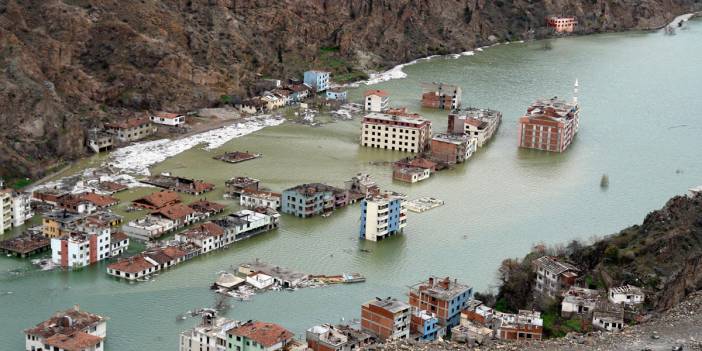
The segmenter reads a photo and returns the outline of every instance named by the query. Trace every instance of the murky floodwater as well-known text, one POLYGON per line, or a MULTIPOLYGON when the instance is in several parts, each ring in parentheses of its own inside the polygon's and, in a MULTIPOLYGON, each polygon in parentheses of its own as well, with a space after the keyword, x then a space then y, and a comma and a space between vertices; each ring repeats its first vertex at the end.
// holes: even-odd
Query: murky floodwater
MULTIPOLYGON (((286 124, 234 140, 211 153, 195 148, 154 167, 153 172, 167 171, 215 182, 221 190, 206 196, 219 201, 224 180, 236 175, 256 176, 274 191, 311 180, 336 185, 358 172, 371 173, 382 187, 407 193, 412 198, 428 195, 446 200, 446 206, 421 214, 410 214, 405 234, 380 243, 358 242, 359 205, 338 211, 332 217, 303 220, 284 215, 281 229, 236 245, 228 250, 202 257, 158 276, 153 282, 130 284, 107 277, 104 263, 78 272, 36 272, 24 261, 7 258, 0 259, 0 349, 20 349, 24 343, 21 330, 42 320, 55 311, 79 303, 84 309, 111 317, 107 345, 109 350, 176 350, 179 331, 192 327, 196 320, 176 322, 175 316, 187 310, 212 304, 215 296, 207 289, 219 271, 255 257, 312 273, 362 272, 369 278, 365 284, 263 294, 248 303, 235 303, 228 317, 245 320, 258 319, 279 322, 302 336, 304 329, 315 324, 359 317, 359 304, 376 296, 405 296, 406 286, 432 274, 454 276, 482 290, 493 284, 497 266, 503 258, 521 256, 536 242, 554 243, 606 234, 640 221, 648 211, 661 206, 668 198, 702 182, 702 23, 698 22, 674 36, 652 33, 613 34, 554 40, 549 50, 541 43, 501 45, 460 59, 437 59, 404 68, 409 77, 373 86, 390 91, 393 105, 404 105, 433 119, 435 132, 445 128, 447 114, 419 109, 420 81, 440 81, 463 85, 465 104, 502 110, 505 119, 495 139, 465 164, 433 176, 430 180, 410 186, 392 181, 389 167, 370 165, 371 161, 392 161, 405 155, 398 152, 364 149, 357 145, 359 121, 340 122, 317 128, 286 124), (516 120, 535 97, 570 96, 575 77, 581 79, 581 129, 574 144, 562 155, 517 149, 516 120), (248 150, 263 153, 264 158, 235 165, 212 160, 212 156, 225 150, 248 150), (610 189, 601 190, 599 184, 602 173, 610 175, 610 189)), ((146 193, 142 189, 119 195, 126 201, 146 193)), ((350 94, 359 99, 361 89, 350 94)))

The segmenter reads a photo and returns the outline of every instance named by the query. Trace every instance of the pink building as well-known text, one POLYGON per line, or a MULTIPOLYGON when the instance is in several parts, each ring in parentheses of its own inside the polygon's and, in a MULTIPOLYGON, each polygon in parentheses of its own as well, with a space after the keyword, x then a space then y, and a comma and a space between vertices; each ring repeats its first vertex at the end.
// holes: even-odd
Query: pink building
POLYGON ((561 33, 569 33, 573 32, 577 23, 577 19, 574 17, 562 17, 552 16, 547 18, 547 23, 548 27, 553 28, 556 32, 561 33))

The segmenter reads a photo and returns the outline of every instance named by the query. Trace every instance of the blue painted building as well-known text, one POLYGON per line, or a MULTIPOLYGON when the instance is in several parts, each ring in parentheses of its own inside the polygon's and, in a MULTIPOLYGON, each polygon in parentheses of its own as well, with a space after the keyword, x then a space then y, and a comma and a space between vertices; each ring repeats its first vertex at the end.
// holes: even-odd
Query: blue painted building
POLYGON ((439 324, 439 320, 436 315, 423 310, 418 310, 413 308, 410 326, 411 334, 411 338, 418 341, 426 341, 428 342, 436 340, 438 336, 444 336, 444 329, 439 324))
POLYGON ((304 83, 316 90, 314 91, 321 92, 325 91, 329 88, 330 82, 330 72, 322 71, 313 70, 304 72, 304 83))
POLYGON ((365 240, 378 241, 403 231, 407 224, 407 215, 406 210, 403 204, 404 196, 396 193, 386 192, 386 193, 370 196, 363 200, 361 204, 361 214, 360 237, 365 240))
POLYGON ((346 206, 345 190, 319 183, 313 183, 300 185, 286 190, 282 193, 281 204, 281 212, 303 218, 314 216, 333 211, 337 207, 346 206))
POLYGON ((424 310, 437 316, 439 320, 439 324, 447 330, 460 324, 460 314, 467 306, 473 295, 472 287, 460 283, 456 280, 451 280, 449 277, 441 278, 431 276, 427 281, 418 283, 411 287, 409 297, 410 305, 419 310, 424 310))
POLYGON ((347 91, 339 88, 333 88, 326 91, 326 98, 329 100, 342 101, 342 102, 347 100, 347 91))

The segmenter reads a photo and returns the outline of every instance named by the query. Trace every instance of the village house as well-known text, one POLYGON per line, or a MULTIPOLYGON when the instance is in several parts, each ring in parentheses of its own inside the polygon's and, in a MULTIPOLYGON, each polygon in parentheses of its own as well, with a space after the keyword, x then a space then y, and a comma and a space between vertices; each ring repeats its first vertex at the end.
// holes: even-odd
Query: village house
POLYGON ((225 181, 225 186, 227 190, 224 197, 235 198, 240 197, 242 192, 245 190, 259 190, 260 180, 252 178, 242 176, 238 176, 225 181))
POLYGON ((410 287, 409 296, 409 302, 414 308, 436 314, 439 320, 439 324, 448 330, 460 323, 460 313, 468 306, 468 302, 472 299, 473 291, 471 287, 460 283, 456 280, 452 281, 449 277, 439 278, 431 276, 428 280, 416 284, 410 287))
MULTIPOLYGON (((519 119, 519 127, 518 131, 519 143, 519 147, 554 152, 563 152, 567 149, 574 139, 579 129, 579 105, 575 96, 571 102, 554 97, 550 99, 541 99, 536 101, 527 109, 527 113, 519 119)), ((577 95, 577 82, 576 80, 575 89, 577 95)))
POLYGON ((407 211, 404 206, 405 196, 400 194, 389 192, 385 192, 367 196, 361 203, 361 213, 360 238, 365 240, 376 241, 382 240, 388 237, 402 232, 407 224, 407 211))
POLYGON ((215 202, 208 201, 204 199, 200 199, 188 205, 194 212, 198 220, 202 220, 216 215, 223 212, 226 206, 215 202))
POLYGON ((577 19, 574 17, 566 17, 550 16, 546 18, 547 22, 547 26, 554 29, 558 33, 571 33, 574 31, 577 24, 577 19))
POLYGON ((176 204, 181 202, 180 197, 176 192, 172 191, 158 191, 160 192, 155 192, 141 198, 137 199, 132 202, 132 206, 149 210, 157 210, 164 207, 176 204))
POLYGON ((272 276, 270 276, 264 273, 259 272, 255 272, 248 275, 245 280, 247 283, 257 289, 262 290, 272 286, 275 282, 272 276))
POLYGON ((96 153, 104 152, 110 150, 114 146, 115 142, 115 136, 112 134, 104 131, 94 130, 90 130, 87 134, 86 139, 88 148, 96 153))
POLYGON ((609 301, 615 304, 634 305, 638 305, 643 303, 645 299, 645 294, 641 288, 630 285, 622 285, 624 286, 614 287, 609 289, 608 297, 609 301))
POLYGON ((108 274, 119 278, 123 278, 132 281, 143 278, 154 273, 154 272, 158 271, 156 262, 145 256, 140 254, 138 255, 118 260, 118 261, 108 265, 107 270, 108 274))
POLYGON ((229 346, 226 350, 237 351, 274 351, 283 350, 286 346, 294 341, 294 334, 288 330, 277 324, 257 321, 250 321, 227 331, 227 343, 229 346))
POLYGON ((314 70, 304 72, 304 83, 309 86, 317 92, 322 92, 327 90, 330 86, 330 72, 314 70))
POLYGON ((595 330, 602 330, 611 332, 615 332, 623 330, 625 326, 624 321, 624 311, 623 306, 614 304, 607 301, 598 303, 593 314, 592 321, 592 325, 595 330))
POLYGON ((207 222, 181 233, 176 234, 175 239, 176 241, 184 243, 191 243, 200 248, 200 254, 204 254, 225 247, 234 242, 232 235, 225 239, 225 233, 223 228, 211 222, 207 222))
POLYGON ((438 134, 431 139, 431 154, 432 158, 449 164, 453 164, 462 163, 472 156, 477 149, 477 138, 467 136, 466 134, 449 134, 438 134))
POLYGON ((347 91, 341 88, 331 88, 326 91, 326 99, 335 101, 344 102, 347 100, 347 91))
POLYGON ((571 318, 574 316, 584 316, 588 318, 591 317, 598 303, 601 299, 600 293, 598 290, 594 290, 571 286, 564 294, 561 306, 561 316, 565 318, 571 318))
POLYGON ((300 185, 286 190, 282 194, 281 212, 291 214, 301 218, 305 218, 330 212, 344 204, 343 200, 346 190, 319 183, 312 183, 300 185))
POLYGON ((50 239, 35 233, 30 232, 22 235, 12 237, 2 241, 0 241, 0 254, 4 254, 17 257, 24 258, 29 257, 44 252, 48 249, 50 249, 50 239))
POLYGON ((433 82, 435 83, 422 83, 423 92, 421 102, 422 107, 447 110, 452 110, 460 108, 461 104, 462 90, 460 86, 433 82))
POLYGON ((246 276, 251 276, 258 273, 261 273, 271 277, 274 283, 283 288, 295 288, 299 286, 304 282, 308 281, 310 276, 305 273, 292 270, 288 268, 270 264, 257 259, 255 261, 247 263, 241 264, 238 269, 238 273, 242 274, 246 276))
POLYGON ((362 331, 369 333, 382 341, 401 339, 408 339, 410 334, 411 306, 406 303, 393 298, 382 299, 378 298, 363 304, 361 310, 361 327, 362 331))
POLYGON ((32 200, 49 205, 54 207, 58 206, 63 198, 70 195, 70 193, 66 191, 55 189, 43 189, 39 190, 32 191, 32 200))
POLYGON ((292 103, 298 103, 304 100, 309 97, 312 88, 308 85, 303 83, 295 83, 289 85, 289 89, 292 90, 291 99, 292 103))
POLYGON ((199 195, 214 190, 215 186, 214 184, 205 182, 200 180, 175 176, 172 176, 167 172, 161 174, 148 177, 148 178, 140 180, 140 182, 162 188, 177 192, 184 193, 191 195, 199 195))
POLYGON ((83 233, 79 232, 69 233, 51 239, 52 259, 53 263, 63 268, 82 268, 110 257, 111 256, 110 235, 110 228, 104 228, 93 234, 83 233))
POLYGON ((98 194, 94 192, 84 192, 86 193, 77 194, 76 197, 81 200, 91 203, 96 209, 100 210, 104 210, 108 208, 116 205, 119 203, 119 199, 110 196, 98 194))
POLYGON ((501 122, 502 116, 501 112, 488 109, 482 109, 470 107, 470 108, 452 110, 448 117, 448 122, 447 133, 452 134, 465 133, 466 135, 477 139, 477 146, 482 147, 493 137, 501 122))
POLYGON ((266 104, 266 108, 268 111, 272 111, 285 106, 286 102, 286 100, 274 94, 270 93, 266 93, 259 99, 266 104))
POLYGON ((268 191, 250 190, 245 190, 241 191, 240 200, 240 206, 247 208, 266 207, 278 210, 281 206, 281 198, 282 194, 268 191))
POLYGON ((372 112, 363 117, 361 133, 361 146, 416 153, 420 153, 429 147, 431 136, 431 121, 425 119, 421 117, 410 117, 407 115, 397 115, 384 113, 372 112))
POLYGON ((109 123, 105 125, 106 131, 113 133, 118 141, 123 142, 130 142, 139 140, 156 133, 157 129, 149 120, 146 116, 144 116, 131 118, 117 122, 109 123))
POLYGON ((312 327, 306 331, 307 348, 311 351, 352 351, 359 350, 374 343, 374 339, 370 334, 357 330, 345 325, 334 325, 325 324, 312 327))
POLYGON ((168 219, 155 216, 146 216, 146 217, 130 221, 122 227, 122 231, 130 237, 139 240, 147 241, 158 238, 175 228, 175 222, 168 219))
POLYGON ((227 331, 241 325, 242 324, 238 321, 217 317, 217 311, 208 309, 202 312, 202 320, 197 326, 193 328, 180 333, 179 351, 222 351, 227 350, 227 331))
POLYGON ((473 325, 480 326, 492 329, 495 337, 505 340, 541 340, 543 336, 543 321, 540 312, 528 310, 519 310, 517 314, 498 312, 484 305, 479 301, 473 299, 469 305, 461 314, 461 323, 464 325, 473 325))
POLYGON ((239 107, 239 111, 249 114, 255 114, 264 113, 266 110, 267 102, 263 101, 260 97, 252 97, 254 98, 247 99, 242 101, 239 107))
POLYGON ((388 92, 384 90, 367 90, 364 94, 364 111, 371 112, 382 112, 388 109, 390 97, 388 92))
POLYGON ((56 313, 49 319, 38 324, 34 327, 24 331, 25 337, 25 350, 30 351, 81 351, 85 350, 92 351, 100 351, 104 350, 104 340, 107 336, 107 325, 106 318, 98 315, 82 311, 76 306, 68 310, 56 313))
POLYGON ((431 176, 431 169, 422 168, 399 165, 394 164, 393 167, 393 179, 401 181, 411 183, 415 183, 427 179, 431 176))
MULTIPOLYGON (((34 215, 31 205, 31 194, 25 192, 13 191, 11 193, 11 207, 12 211, 11 214, 12 220, 11 225, 14 227, 18 227, 24 225, 24 223, 30 220, 34 215)), ((1 222, 5 221, 6 213, 6 200, 0 200, 2 203, 2 209, 3 211, 1 222)), ((0 233, 2 233, 4 229, 0 228, 0 233)), ((1 193, 0 197, 2 197, 1 193)))
POLYGON ((534 286, 535 292, 554 299, 575 284, 577 278, 579 273, 579 269, 565 262, 561 262, 558 258, 550 256, 543 256, 533 261, 533 266, 536 273, 536 280, 534 286))
POLYGON ((42 234, 48 238, 55 238, 71 232, 84 218, 85 216, 81 214, 69 212, 65 210, 54 210, 54 211, 47 213, 42 216, 42 234))
POLYGON ((161 111, 159 111, 150 115, 150 121, 156 124, 158 124, 173 127, 180 127, 185 125, 185 116, 180 114, 161 111))
POLYGON ((190 224, 197 220, 196 213, 193 209, 181 203, 165 206, 151 213, 150 216, 172 221, 174 224, 173 228, 176 229, 181 228, 190 224))

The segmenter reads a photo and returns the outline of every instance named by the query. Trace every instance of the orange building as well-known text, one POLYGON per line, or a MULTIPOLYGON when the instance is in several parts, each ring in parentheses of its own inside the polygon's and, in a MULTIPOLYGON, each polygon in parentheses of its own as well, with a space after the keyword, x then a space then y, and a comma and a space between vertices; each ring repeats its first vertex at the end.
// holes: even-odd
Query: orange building
POLYGON ((561 33, 569 33, 573 32, 577 24, 577 21, 575 17, 562 17, 552 16, 547 18, 547 23, 548 27, 553 28, 556 32, 561 33))
POLYGON ((410 306, 406 303, 393 298, 383 299, 378 298, 362 305, 361 318, 361 327, 363 331, 370 333, 381 340, 408 339, 410 332, 410 306))

